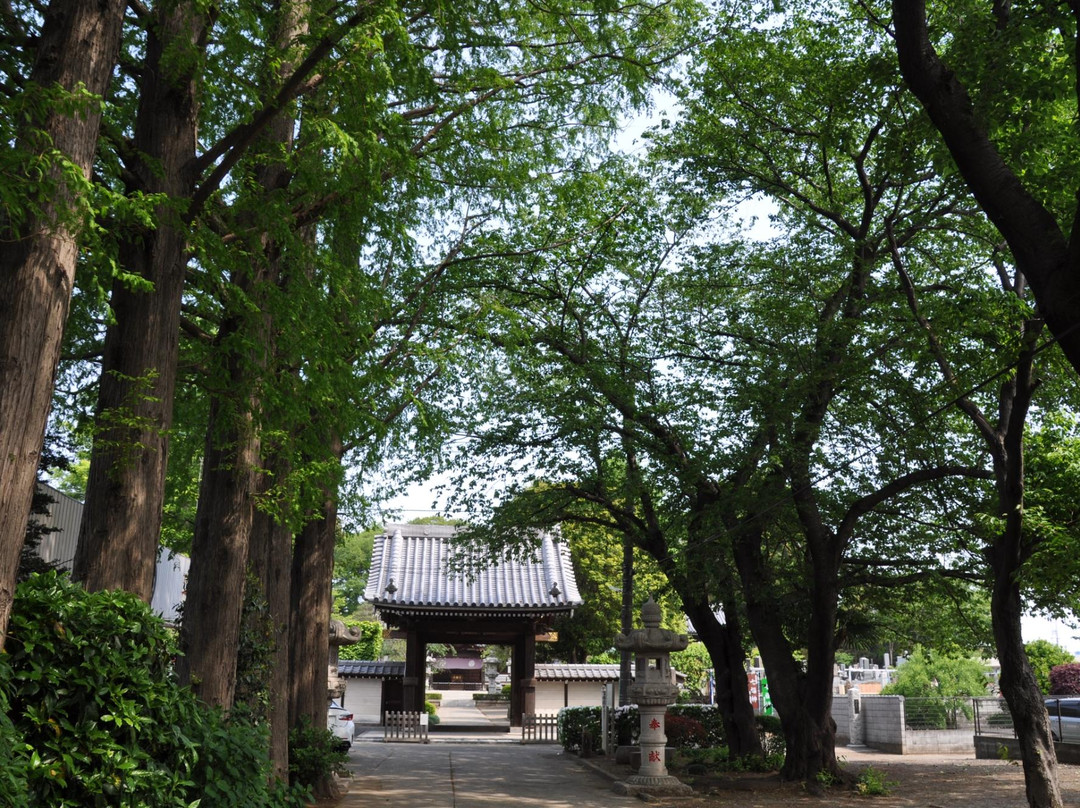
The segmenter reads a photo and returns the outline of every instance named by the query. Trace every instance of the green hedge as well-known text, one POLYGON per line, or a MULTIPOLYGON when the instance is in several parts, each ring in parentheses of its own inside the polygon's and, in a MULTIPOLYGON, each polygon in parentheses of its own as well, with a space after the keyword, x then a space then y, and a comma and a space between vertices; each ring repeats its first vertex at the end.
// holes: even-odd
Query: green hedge
POLYGON ((171 671, 177 651, 172 634, 146 604, 127 592, 87 592, 53 572, 34 576, 17 589, 6 642, 6 666, 0 669, 0 699, 8 701, 1 731, 11 747, 0 747, 0 791, 7 793, 0 805, 19 807, 23 804, 68 808, 115 805, 162 808, 244 808, 255 805, 271 808, 302 805, 306 790, 271 783, 266 728, 203 707, 189 689, 179 687, 171 671), (27 797, 24 804, 10 786, 17 783, 27 797))
MULTIPOLYGON (((668 744, 673 746, 683 740, 691 747, 720 747, 725 745, 725 737, 720 711, 712 705, 688 704, 684 705, 671 705, 666 712, 666 716, 680 718, 700 724, 701 731, 673 733, 668 744)), ((593 741, 593 752, 602 750, 601 725, 601 707, 563 708, 558 714, 560 738, 564 748, 569 752, 580 753, 582 732, 587 730, 593 741)), ((640 726, 640 716, 637 706, 619 707, 615 712, 616 732, 618 738, 626 738, 630 744, 637 744, 640 726)))

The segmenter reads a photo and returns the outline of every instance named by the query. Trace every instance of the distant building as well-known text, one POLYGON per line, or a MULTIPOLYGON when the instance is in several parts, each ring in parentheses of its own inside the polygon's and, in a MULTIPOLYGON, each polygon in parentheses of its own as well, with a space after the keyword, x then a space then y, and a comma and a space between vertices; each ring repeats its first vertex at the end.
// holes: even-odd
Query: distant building
MULTIPOLYGON (((58 529, 45 535, 38 546, 38 553, 45 560, 55 563, 68 572, 72 570, 84 504, 47 484, 39 482, 38 488, 54 500, 47 515, 35 515, 33 519, 44 526, 58 529)), ((169 624, 175 624, 179 616, 179 607, 184 598, 186 576, 190 566, 190 558, 173 552, 167 548, 160 548, 155 573, 155 580, 151 608, 169 624)))

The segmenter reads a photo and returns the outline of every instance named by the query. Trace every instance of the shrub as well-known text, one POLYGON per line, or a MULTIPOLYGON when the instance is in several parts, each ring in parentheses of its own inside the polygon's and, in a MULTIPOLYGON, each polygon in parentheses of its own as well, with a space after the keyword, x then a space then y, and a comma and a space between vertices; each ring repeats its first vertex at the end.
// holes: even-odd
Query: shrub
POLYGON ((1070 663, 1054 666, 1050 671, 1050 691, 1052 695, 1080 695, 1080 663, 1070 663))
POLYGON ((27 784, 26 779, 27 761, 22 734, 16 728, 9 715, 10 706, 7 692, 11 686, 12 672, 5 656, 0 654, 0 808, 27 808, 27 784))
POLYGON ((1025 644, 1025 652, 1041 691, 1045 694, 1053 693, 1050 681, 1050 672, 1055 666, 1074 663, 1073 655, 1061 647, 1046 640, 1039 639, 1025 644))
POLYGON ((568 752, 580 753, 582 749, 582 738, 587 732, 592 742, 589 752, 602 752, 601 707, 596 707, 578 707, 562 708, 558 714, 558 732, 564 749, 568 752))
MULTIPOLYGON (((220 713, 201 706, 189 689, 179 687, 171 672, 176 646, 164 623, 133 595, 122 592, 86 592, 55 572, 33 576, 18 588, 11 615, 5 656, 12 666, 6 689, 12 731, 27 750, 22 772, 28 803, 56 808, 108 805, 171 807, 229 808, 256 805, 272 807, 298 804, 299 793, 280 786, 268 787, 270 767, 265 733, 250 723, 225 719, 220 713)), ((0 758, 0 778, 8 777, 0 758)))
POLYGON ((665 730, 668 746, 679 748, 687 747, 692 748, 701 748, 707 745, 707 738, 705 729, 701 722, 694 719, 675 715, 666 715, 665 720, 665 730))
POLYGON ((715 706, 702 704, 682 704, 670 706, 666 714, 669 721, 673 717, 680 717, 692 719, 700 723, 705 731, 705 739, 701 745, 711 747, 725 746, 727 741, 720 712, 715 706))
POLYGON ((334 734, 322 726, 312 726, 307 720, 302 725, 289 731, 289 774, 290 784, 295 787, 314 787, 334 772, 343 769, 347 758, 347 752, 341 748, 334 734))

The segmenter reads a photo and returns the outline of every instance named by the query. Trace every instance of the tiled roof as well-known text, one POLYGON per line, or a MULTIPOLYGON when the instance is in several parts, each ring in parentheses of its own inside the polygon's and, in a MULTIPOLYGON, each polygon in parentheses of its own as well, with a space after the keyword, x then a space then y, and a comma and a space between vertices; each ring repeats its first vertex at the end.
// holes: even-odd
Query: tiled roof
POLYGON ((405 663, 401 661, 338 660, 338 675, 359 678, 391 678, 404 677, 405 663))
MULTIPOLYGON (((542 681, 583 681, 614 682, 620 678, 620 664, 542 663, 535 666, 535 678, 542 681)), ((677 682, 685 681, 686 675, 676 670, 674 674, 677 682)), ((635 664, 631 661, 630 670, 631 679, 636 675, 635 664)))
POLYGON ((617 664, 584 664, 547 663, 535 665, 535 679, 543 681, 618 681, 621 667, 617 664))
POLYGON ((500 561, 469 574, 452 571, 450 563, 455 554, 464 551, 451 543, 456 527, 436 525, 388 525, 384 534, 375 538, 369 576, 364 598, 380 610, 403 612, 415 610, 449 615, 482 612, 488 614, 552 613, 568 611, 582 604, 567 549, 549 533, 543 535, 535 558, 524 561, 500 561))

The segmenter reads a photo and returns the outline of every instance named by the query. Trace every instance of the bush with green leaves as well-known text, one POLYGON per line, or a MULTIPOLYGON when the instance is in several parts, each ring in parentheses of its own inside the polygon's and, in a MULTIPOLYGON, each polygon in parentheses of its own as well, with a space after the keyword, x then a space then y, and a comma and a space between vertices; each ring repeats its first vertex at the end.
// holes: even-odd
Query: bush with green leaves
POLYGON ((558 734, 564 749, 568 752, 582 753, 582 740, 587 737, 591 740, 591 746, 588 752, 602 752, 601 707, 597 706, 593 707, 585 706, 563 708, 559 711, 557 719, 558 725, 558 734))
POLYGON ((26 746, 9 716, 10 706, 7 695, 12 677, 11 669, 4 655, 0 655, 0 808, 27 808, 27 794, 26 773, 27 769, 26 746))
POLYGON ((1063 648, 1044 639, 1039 639, 1025 644, 1025 650, 1028 660, 1042 693, 1048 694, 1053 693, 1050 678, 1050 672, 1055 666, 1074 663, 1074 656, 1063 648))
POLYGON ((383 640, 383 626, 377 621, 365 621, 347 617, 342 620, 347 627, 359 629, 360 640, 356 643, 339 648, 338 654, 339 660, 378 660, 382 652, 383 640))
POLYGON ((313 787, 326 777, 335 772, 344 770, 348 757, 347 750, 342 749, 336 737, 323 726, 313 726, 306 720, 301 726, 293 728, 289 734, 289 774, 290 784, 294 787, 313 787))
POLYGON ((302 792, 269 785, 271 772, 265 732, 250 723, 232 720, 200 704, 189 689, 178 686, 171 667, 177 651, 173 636, 151 609, 128 592, 86 592, 55 572, 32 576, 16 590, 6 646, 10 675, 3 681, 13 733, 26 750, 23 775, 29 804, 57 808, 116 805, 153 808, 181 807, 226 808, 299 805, 302 792))

